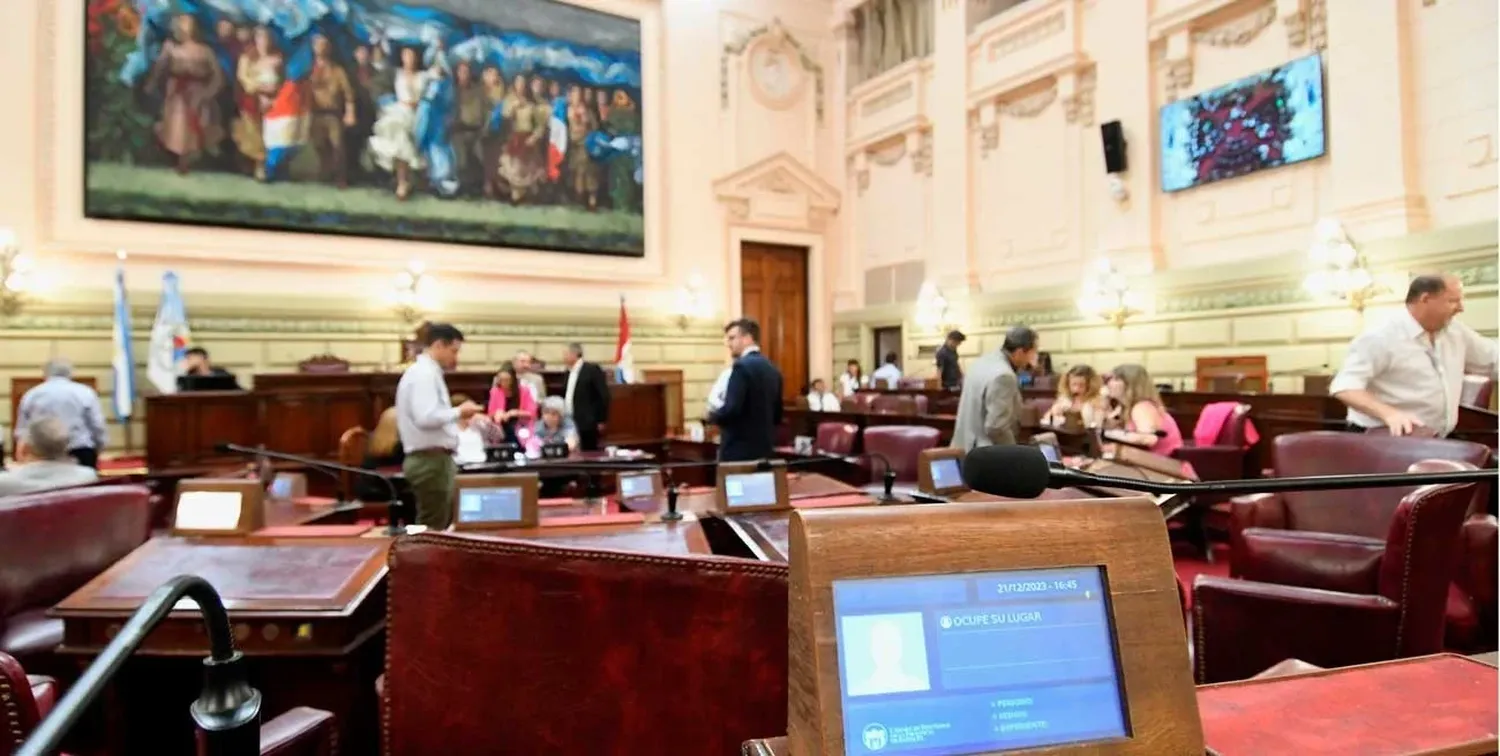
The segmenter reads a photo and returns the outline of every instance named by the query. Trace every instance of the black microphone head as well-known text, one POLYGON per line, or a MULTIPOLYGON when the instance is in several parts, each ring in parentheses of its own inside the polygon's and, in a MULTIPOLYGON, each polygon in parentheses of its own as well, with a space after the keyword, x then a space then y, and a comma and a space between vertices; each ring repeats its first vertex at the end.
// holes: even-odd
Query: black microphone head
POLYGON ((227 454, 232 452, 232 444, 222 442, 217 444, 214 446, 216 453, 227 454))
POLYGON ((976 448, 967 455, 962 468, 964 480, 970 489, 984 493, 1009 498, 1028 499, 1038 497, 1047 489, 1051 470, 1048 460, 1039 447, 1014 445, 997 445, 976 448))

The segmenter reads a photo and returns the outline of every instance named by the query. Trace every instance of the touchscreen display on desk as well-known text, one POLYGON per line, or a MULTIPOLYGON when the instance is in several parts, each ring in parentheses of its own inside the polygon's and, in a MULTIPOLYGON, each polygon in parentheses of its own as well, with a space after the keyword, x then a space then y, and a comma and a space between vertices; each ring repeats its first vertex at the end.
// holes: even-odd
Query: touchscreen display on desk
POLYGON ((621 475, 618 479, 619 494, 621 498, 647 498, 653 496, 655 492, 654 485, 654 476, 650 473, 640 475, 621 475))
POLYGON ((1062 460, 1061 454, 1058 447, 1050 444, 1042 444, 1039 447, 1047 461, 1052 464, 1061 464, 1062 460))
POLYGON ((832 585, 846 754, 921 754, 925 756, 954 756, 1125 737, 1128 730, 1116 659, 1112 617, 1109 612, 1102 567, 1088 567, 834 581, 832 585))
POLYGON ((959 460, 951 457, 933 460, 930 464, 933 489, 940 491, 945 489, 960 488, 965 486, 960 466, 959 460))
POLYGON ((725 476, 724 485, 725 500, 729 508, 752 506, 769 506, 777 504, 775 472, 753 472, 755 473, 731 474, 725 476))
POLYGON ((514 522, 522 520, 522 489, 515 487, 496 487, 492 488, 467 488, 459 491, 459 509, 458 518, 466 522, 514 522))

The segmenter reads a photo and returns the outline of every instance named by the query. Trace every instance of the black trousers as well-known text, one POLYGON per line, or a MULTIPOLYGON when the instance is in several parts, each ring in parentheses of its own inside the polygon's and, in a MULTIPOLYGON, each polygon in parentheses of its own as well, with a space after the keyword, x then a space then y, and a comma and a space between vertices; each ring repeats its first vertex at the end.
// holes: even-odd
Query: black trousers
POLYGON ((96 469, 98 468, 98 453, 96 449, 85 447, 81 447, 68 450, 70 454, 81 465, 96 469))
POLYGON ((583 451, 599 451, 600 436, 597 425, 592 426, 579 426, 577 430, 579 438, 579 448, 583 451))

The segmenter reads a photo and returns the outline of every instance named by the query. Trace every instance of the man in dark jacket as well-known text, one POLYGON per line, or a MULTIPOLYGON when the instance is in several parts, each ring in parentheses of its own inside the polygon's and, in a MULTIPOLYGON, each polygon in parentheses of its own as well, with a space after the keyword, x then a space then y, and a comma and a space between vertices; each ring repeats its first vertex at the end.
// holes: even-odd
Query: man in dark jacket
POLYGON ((759 346, 760 327, 754 320, 743 318, 726 325, 725 342, 735 359, 722 406, 710 413, 707 420, 720 428, 718 460, 722 462, 751 461, 772 457, 777 429, 782 419, 782 374, 761 352, 759 346))
POLYGON ((597 451, 600 447, 600 437, 604 430, 609 417, 610 392, 604 372, 598 365, 584 360, 582 346, 576 342, 568 345, 564 358, 568 373, 564 398, 568 415, 572 418, 579 437, 579 449, 586 451, 597 451))
POLYGON ((935 359, 939 375, 941 388, 948 390, 959 390, 963 383, 963 375, 959 365, 958 348, 967 339, 961 331, 953 330, 948 333, 943 345, 936 350, 935 359))

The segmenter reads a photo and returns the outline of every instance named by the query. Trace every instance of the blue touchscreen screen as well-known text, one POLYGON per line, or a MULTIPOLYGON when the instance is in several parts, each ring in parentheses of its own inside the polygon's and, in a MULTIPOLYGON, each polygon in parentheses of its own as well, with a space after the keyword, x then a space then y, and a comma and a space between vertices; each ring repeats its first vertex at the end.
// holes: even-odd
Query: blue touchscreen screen
POLYGON ((940 491, 945 489, 960 488, 965 485, 958 459, 953 458, 936 459, 930 463, 930 470, 934 489, 940 491))
POLYGON ((644 475, 637 475, 619 476, 618 481, 619 493, 622 498, 638 498, 654 496, 654 475, 646 474, 644 475))
POLYGON ((522 520, 522 490, 516 487, 497 487, 493 488, 473 488, 461 489, 459 493, 459 518, 465 522, 514 522, 522 520))
POLYGON ((756 472, 725 475, 724 490, 727 505, 731 508, 751 506, 768 506, 777 504, 775 477, 774 472, 756 472))
POLYGON ((1083 567, 834 581, 833 589, 846 755, 879 754, 953 756, 1127 737, 1128 726, 1118 673, 1112 617, 1109 610, 1102 567, 1083 567))

